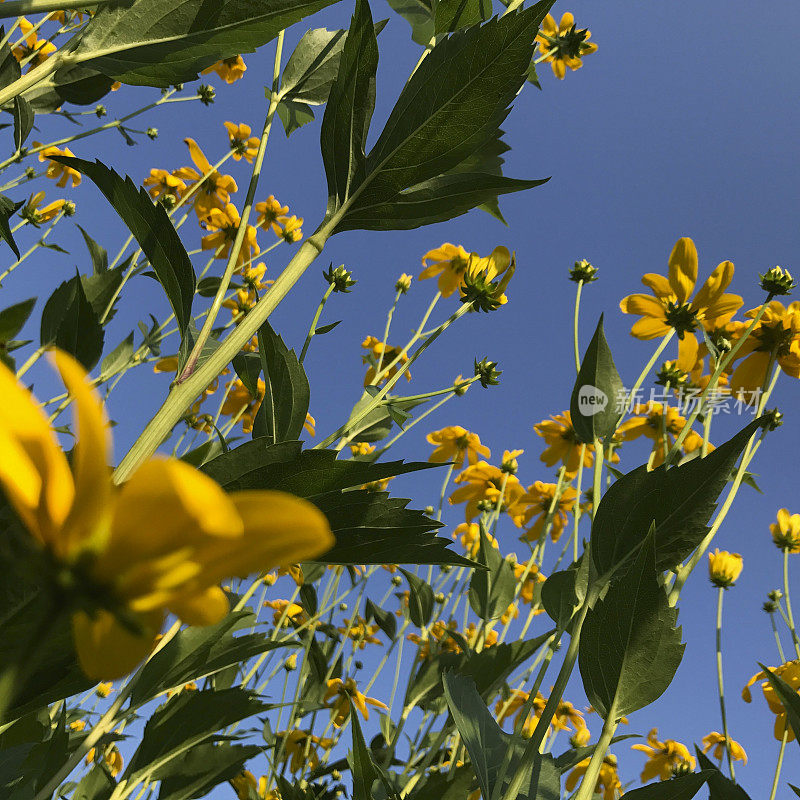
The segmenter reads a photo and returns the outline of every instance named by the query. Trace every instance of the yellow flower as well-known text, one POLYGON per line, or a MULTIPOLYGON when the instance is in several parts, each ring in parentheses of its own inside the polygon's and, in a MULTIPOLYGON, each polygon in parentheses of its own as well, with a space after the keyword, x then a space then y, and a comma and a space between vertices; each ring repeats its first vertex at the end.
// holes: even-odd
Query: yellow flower
MULTIPOLYGON (((401 367, 409 361, 407 353, 399 347, 385 344, 373 336, 368 336, 360 346, 368 351, 362 358, 362 362, 370 365, 364 378, 364 386, 372 385, 377 376, 377 365, 380 360, 382 373, 381 371, 380 384, 394 376, 401 367), (391 369, 385 369, 391 364, 391 369)), ((407 381, 411 380, 410 371, 404 373, 407 381)))
POLYGON ((451 506, 466 501, 465 515, 467 523, 484 510, 495 507, 500 498, 504 482, 505 488, 501 510, 510 510, 525 493, 516 476, 505 472, 483 460, 464 469, 455 479, 455 484, 463 484, 452 493, 449 499, 451 506))
POLYGON ((197 191, 193 194, 193 205, 198 217, 202 219, 206 217, 212 209, 222 209, 230 202, 230 194, 236 192, 238 188, 236 183, 232 176, 222 174, 212 168, 210 163, 196 142, 189 137, 183 140, 188 146, 191 159, 197 169, 189 167, 183 167, 173 172, 173 176, 185 182, 187 190, 199 183, 197 191))
POLYGON ((463 465, 465 456, 470 465, 477 464, 480 455, 487 459, 492 455, 489 448, 481 443, 478 435, 470 432, 460 426, 449 426, 443 429, 429 433, 426 438, 429 444, 437 445, 429 457, 429 462, 438 463, 454 462, 454 468, 460 469, 463 465))
POLYGON ((422 280, 438 276, 438 288, 443 297, 448 297, 454 293, 463 282, 463 278, 468 266, 470 254, 460 245, 445 243, 438 248, 428 251, 422 258, 423 271, 419 274, 419 279, 422 280), (429 259, 431 264, 427 265, 429 259))
POLYGON ((306 419, 303 426, 305 431, 312 437, 315 437, 316 419, 309 413, 306 414, 306 419))
POLYGON ((726 551, 720 551, 717 547, 714 553, 709 553, 709 577, 713 585, 720 588, 728 588, 733 586, 741 573, 743 566, 742 556, 737 553, 730 553, 726 551))
MULTIPOLYGON (((519 689, 513 689, 508 700, 499 699, 494 707, 498 722, 502 727, 506 720, 514 717, 514 725, 518 724, 518 718, 524 705, 529 699, 529 693, 519 689)), ((538 691, 528 717, 523 727, 523 735, 530 737, 546 705, 547 699, 538 691)))
POLYGON ((245 267, 241 274, 243 284, 251 295, 255 298, 259 292, 269 287, 274 281, 270 280, 264 281, 263 279, 267 269, 266 263, 260 262, 255 267, 251 266, 245 267))
MULTIPOLYGON (((540 571, 532 556, 528 564, 518 562, 514 566, 514 573, 517 583, 522 582, 519 596, 525 603, 532 604, 534 599, 536 586, 544 582, 546 578, 540 571)), ((543 613, 545 609, 539 608, 533 612, 536 615, 543 613)))
POLYGON ((368 706, 370 705, 379 709, 389 711, 388 706, 376 699, 367 697, 358 690, 354 679, 350 678, 343 682, 339 677, 327 681, 327 688, 322 702, 327 705, 332 699, 331 710, 331 716, 334 726, 338 728, 342 727, 350 715, 351 703, 359 710, 365 720, 369 720, 369 713, 368 706))
POLYGON ((591 739, 591 733, 587 727, 578 727, 570 738, 570 745, 575 748, 586 746, 591 739))
MULTIPOLYGON (((616 800, 623 792, 623 787, 618 775, 617 766, 617 758, 612 754, 606 754, 603 759, 594 792, 601 795, 604 800, 616 800)), ((566 792, 570 792, 577 786, 579 779, 583 778, 589 766, 590 758, 586 758, 575 766, 567 777, 565 785, 566 792)))
MULTIPOLYGON (((71 21, 82 22, 85 15, 90 17, 94 12, 90 10, 86 11, 73 11, 69 12, 72 16, 71 21)), ((67 12, 61 11, 54 11, 50 13, 50 20, 57 21, 63 24, 67 21, 67 12)))
MULTIPOLYGON (((122 769, 123 763, 123 758, 118 748, 114 745, 110 745, 102 751, 101 756, 113 778, 117 776, 122 769)), ((90 764, 97 760, 97 748, 93 747, 88 751, 86 758, 86 762, 90 764)))
POLYGON ((411 284, 413 279, 412 276, 405 273, 402 273, 398 279, 395 284, 395 290, 402 294, 406 294, 410 290, 411 284))
MULTIPOLYGON (((238 210, 233 204, 227 203, 224 209, 211 208, 205 219, 205 228, 211 232, 202 238, 200 247, 204 250, 215 250, 215 258, 227 259, 239 229, 241 220, 238 210)), ((255 226, 247 225, 245 236, 236 259, 237 269, 241 270, 244 264, 249 262, 261 252, 256 238, 257 234, 255 226)))
MULTIPOLYGON (((544 439, 547 446, 539 458, 548 466, 554 466, 560 462, 564 464, 567 476, 576 474, 580 465, 580 452, 582 445, 577 436, 572 424, 570 411, 566 410, 562 414, 552 415, 550 420, 545 420, 533 426, 536 434, 544 439)), ((588 443, 584 449, 583 466, 587 468, 592 466, 594 446, 588 443)))
POLYGON ((13 54, 18 61, 22 61, 26 59, 32 68, 41 64, 58 48, 45 38, 39 38, 33 24, 24 17, 19 17, 19 28, 22 33, 24 38, 23 43, 14 48, 13 54))
MULTIPOLYGON (((530 541, 538 540, 544 531, 547 518, 557 488, 557 484, 546 484, 540 481, 536 481, 519 500, 519 506, 524 508, 524 513, 515 519, 519 527, 529 524, 535 518, 534 524, 524 533, 525 538, 530 541)), ((578 492, 571 485, 563 488, 554 508, 550 536, 552 541, 557 541, 567 525, 569 519, 568 515, 573 509, 578 492)))
POLYGON ((206 74, 215 73, 228 84, 231 84, 242 78, 247 68, 241 56, 241 54, 233 57, 220 60, 202 71, 201 74, 206 74))
POLYGON ((113 682, 109 681, 99 683, 95 689, 95 693, 98 697, 103 698, 108 697, 113 690, 113 682))
MULTIPOLYGON (((634 440, 643 435, 653 440, 653 446, 649 467, 654 468, 663 464, 665 451, 670 449, 676 438, 686 425, 687 420, 679 414, 675 407, 669 405, 664 422, 663 404, 653 402, 635 406, 631 417, 619 426, 617 433, 624 441, 634 440), (666 428, 666 447, 663 433, 666 428)), ((702 447, 702 436, 691 430, 683 440, 682 449, 684 453, 694 452, 702 447)), ((714 446, 708 442, 708 451, 714 450, 714 446)))
POLYGON ((42 208, 39 207, 45 198, 45 191, 39 191, 31 195, 28 202, 22 210, 22 215, 31 222, 36 225, 49 221, 55 217, 62 209, 67 201, 63 198, 52 202, 42 208))
MULTIPOLYGON (((335 740, 328 738, 321 738, 306 731, 297 730, 276 732, 275 736, 283 740, 283 752, 281 757, 284 762, 290 758, 290 772, 295 773, 307 766, 313 771, 319 764, 319 757, 317 746, 321 747, 325 750, 332 748, 335 740)), ((277 752, 280 745, 276 745, 277 752)))
MULTIPOLYGON (((713 757, 721 761, 726 753, 725 736, 717 731, 713 731, 702 739, 703 748, 703 752, 706 753, 713 747, 713 757)), ((730 738, 731 756, 734 761, 741 761, 747 765, 747 755, 742 745, 730 738)))
POLYGON ((301 229, 304 219, 292 215, 291 217, 285 216, 280 216, 272 227, 276 234, 286 242, 290 244, 297 242, 302 238, 303 234, 301 229))
POLYGON ((550 63, 554 73, 558 79, 564 79, 567 67, 574 71, 582 67, 582 56, 594 53, 597 49, 597 44, 587 42, 591 35, 588 29, 578 30, 575 25, 573 15, 568 12, 563 14, 559 25, 557 27, 553 17, 549 13, 543 20, 540 31, 536 38, 544 61, 550 63))
MULTIPOLYGON (((784 373, 794 378, 800 378, 800 302, 791 302, 787 308, 777 300, 772 300, 764 314, 750 335, 737 352, 733 360, 744 359, 733 372, 730 378, 730 390, 735 394, 741 390, 754 390, 760 387, 765 380, 770 363, 774 355, 775 362, 784 373)), ((735 330, 733 334, 734 341, 740 337, 747 323, 741 323, 735 330)), ((759 309, 752 309, 744 315, 749 318, 754 318, 759 309)))
POLYGON ((349 445, 353 456, 363 456, 368 455, 375 451, 375 446, 365 442, 356 442, 349 445))
POLYGON ((491 311, 508 302, 504 292, 515 272, 516 266, 508 249, 503 246, 497 246, 488 257, 482 257, 475 253, 470 253, 463 280, 459 285, 462 302, 472 300, 475 304, 473 310, 491 311), (499 282, 493 283, 500 275, 504 276, 499 282))
POLYGON ((248 163, 252 163, 257 153, 260 141, 259 137, 251 136, 251 128, 245 124, 237 124, 227 121, 223 123, 228 133, 230 147, 234 151, 233 156, 234 161, 238 161, 244 158, 248 163))
POLYGON ((304 624, 309 619, 303 607, 296 603, 291 602, 287 600, 276 600, 274 601, 265 601, 263 605, 274 610, 273 620, 273 624, 278 625, 282 618, 298 625, 304 624))
MULTIPOLYGON (((785 707, 766 677, 765 673, 762 671, 755 674, 748 682, 742 692, 742 697, 745 702, 750 703, 752 699, 750 688, 756 681, 762 680, 761 687, 765 699, 771 712, 776 715, 774 727, 774 738, 781 742, 785 731, 788 732, 787 741, 794 741, 795 733, 787 722, 787 715, 785 707)), ((800 694, 800 660, 794 660, 785 663, 775 668, 769 668, 775 673, 793 689, 800 694)))
POLYGON ((282 800, 276 790, 267 790, 268 780, 266 776, 262 776, 257 780, 251 772, 244 770, 229 781, 237 796, 238 800, 250 800, 251 794, 251 790, 259 800, 282 800))
POLYGON ((553 727, 557 730, 570 730, 570 724, 572 724, 576 730, 586 727, 585 719, 581 711, 576 708, 568 701, 561 700, 556 709, 553 719, 553 727))
POLYGON ((77 719, 70 722, 68 726, 70 730, 77 732, 81 732, 86 729, 86 724, 85 720, 81 719, 77 719))
POLYGON ((354 641, 356 646, 361 650, 365 649, 366 643, 380 645, 384 644, 375 635, 380 629, 378 625, 367 625, 365 620, 361 617, 357 615, 354 621, 346 619, 344 620, 346 627, 342 627, 337 629, 339 633, 346 636, 354 641))
POLYGON ((220 414, 233 417, 238 417, 242 424, 243 433, 251 433, 256 415, 259 409, 265 393, 266 386, 263 379, 259 378, 257 386, 258 394, 254 399, 241 380, 237 378, 227 386, 231 387, 221 408, 220 414))
POLYGON ((693 771, 697 763, 686 746, 679 742, 668 739, 662 742, 657 739, 658 732, 657 728, 652 728, 648 735, 648 745, 640 744, 631 745, 632 749, 647 753, 648 759, 640 777, 642 782, 646 783, 657 776, 663 781, 671 778, 673 774, 672 768, 687 762, 693 771))
POLYGON ((177 200, 181 198, 186 191, 187 187, 184 181, 165 170, 152 168, 149 175, 143 181, 143 186, 148 187, 148 192, 154 200, 163 195, 171 195, 177 200))
MULTIPOLYGON (((477 557, 480 547, 480 526, 476 523, 465 522, 460 524, 456 527, 451 535, 454 540, 460 539, 461 544, 469 556, 473 558, 477 557)), ((495 549, 499 549, 499 544, 493 535, 486 533, 487 542, 495 549)))
POLYGON ((790 553, 796 553, 800 552, 800 514, 795 513, 790 515, 788 509, 784 508, 777 511, 777 523, 770 524, 770 529, 774 543, 781 549, 788 549, 790 553))
MULTIPOLYGON (((51 179, 57 180, 56 185, 60 188, 64 188, 71 179, 73 188, 77 186, 81 183, 82 178, 81 173, 70 167, 65 166, 55 161, 50 161, 47 167, 46 176, 51 179)), ((49 160, 50 156, 67 156, 74 157, 74 154, 68 148, 60 149, 56 147, 48 147, 39 152, 39 161, 42 162, 49 160)), ((39 147, 43 144, 39 142, 33 142, 33 147, 39 147)))
POLYGON ((228 576, 244 577, 277 565, 304 560, 329 548, 334 541, 325 517, 312 504, 282 492, 249 491, 226 494, 214 481, 181 460, 157 457, 143 463, 123 486, 115 487, 107 469, 111 443, 101 403, 89 386, 84 369, 66 353, 56 352, 53 358, 76 408, 77 440, 70 466, 38 404, 5 366, 0 365, 0 487, 32 537, 62 571, 75 574, 76 605, 71 611, 73 636, 79 660, 87 675, 98 678, 122 677, 149 653, 168 611, 192 626, 218 622, 228 611, 228 599, 218 584, 228 576))
POLYGON ((282 206, 272 194, 266 200, 255 204, 255 208, 258 213, 257 225, 265 230, 272 228, 276 235, 281 236, 281 228, 277 221, 289 213, 289 206, 282 206))
POLYGON ((672 328, 677 332, 679 339, 679 365, 685 370, 684 362, 694 363, 698 347, 694 332, 700 325, 710 332, 727 324, 743 303, 741 296, 724 293, 733 278, 734 266, 730 260, 720 263, 690 301, 697 280, 698 260, 696 248, 691 238, 683 237, 676 242, 669 259, 668 277, 652 273, 644 274, 642 281, 654 294, 634 294, 623 298, 619 305, 623 312, 642 316, 631 328, 631 334, 640 339, 650 339, 665 336, 672 328))

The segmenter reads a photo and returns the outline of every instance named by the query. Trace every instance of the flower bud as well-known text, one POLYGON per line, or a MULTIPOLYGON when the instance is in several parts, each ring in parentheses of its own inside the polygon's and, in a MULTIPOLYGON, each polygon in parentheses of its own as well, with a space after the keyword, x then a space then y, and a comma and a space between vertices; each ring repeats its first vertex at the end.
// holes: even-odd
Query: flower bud
POLYGON ((478 377, 482 387, 487 388, 491 385, 499 385, 499 378, 503 371, 496 370, 497 362, 490 361, 486 358, 480 361, 474 360, 474 375, 478 377))
POLYGON ((101 118, 107 115, 107 110, 105 106, 101 104, 98 104, 95 109, 95 113, 98 118, 101 118))
POLYGON ((157 128, 153 127, 146 128, 146 135, 152 140, 158 139, 159 132, 157 128))
POLYGON ((197 94, 203 104, 204 105, 209 106, 214 102, 215 96, 215 89, 211 86, 202 84, 198 87, 197 94))
POLYGON ((398 279, 395 284, 395 290, 402 294, 406 294, 410 289, 411 284, 412 280, 412 276, 405 273, 403 273, 398 279))
POLYGON ((402 584, 403 580, 401 576, 397 575, 393 575, 391 579, 391 583, 395 586, 399 586, 402 584))
POLYGON ((760 287, 771 297, 791 294, 792 289, 796 286, 790 273, 779 266, 775 266, 762 275, 760 275, 760 287))
POLYGON ((289 655, 284 662, 284 670, 288 672, 296 670, 297 666, 297 659, 298 657, 296 653, 292 653, 294 654, 289 655))
POLYGON ((783 424, 783 414, 776 406, 776 408, 766 411, 765 416, 764 426, 767 430, 771 431, 775 430, 783 424))
POLYGON ((349 293, 351 287, 358 282, 352 278, 352 273, 345 268, 343 264, 334 269, 331 263, 327 271, 323 271, 323 276, 328 283, 333 287, 333 292, 349 293))
POLYGON ((717 548, 714 553, 709 553, 709 576, 713 585, 717 587, 726 589, 733 586, 741 573, 743 566, 743 561, 740 554, 721 551, 717 548))
POLYGON ((589 283, 597 280, 598 269, 585 259, 574 262, 574 266, 569 270, 569 277, 571 281, 578 283, 589 283))

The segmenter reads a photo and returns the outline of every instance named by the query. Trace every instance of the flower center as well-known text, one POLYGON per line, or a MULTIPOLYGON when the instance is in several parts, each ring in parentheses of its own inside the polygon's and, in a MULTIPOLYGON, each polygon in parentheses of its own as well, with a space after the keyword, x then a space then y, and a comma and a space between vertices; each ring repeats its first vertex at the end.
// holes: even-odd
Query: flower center
POLYGON ((670 327, 674 328, 680 339, 686 332, 693 332, 697 327, 698 323, 696 315, 694 311, 689 303, 678 304, 673 301, 668 301, 665 311, 665 321, 670 327))

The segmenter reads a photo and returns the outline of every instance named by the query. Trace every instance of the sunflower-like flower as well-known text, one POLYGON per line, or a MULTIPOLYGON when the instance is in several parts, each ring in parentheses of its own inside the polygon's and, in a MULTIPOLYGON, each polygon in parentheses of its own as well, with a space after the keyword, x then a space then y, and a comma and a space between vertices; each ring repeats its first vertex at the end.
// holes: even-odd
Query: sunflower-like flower
MULTIPOLYGON (((318 748, 320 747, 324 750, 330 750, 336 742, 331 738, 322 738, 300 729, 289 731, 275 732, 276 739, 283 739, 283 748, 281 756, 283 761, 290 760, 290 772, 295 773, 307 767, 311 770, 315 769, 320 763, 318 748)), ((280 743, 276 743, 276 753, 280 747, 280 743)))
POLYGON ((377 699, 368 697, 358 690, 355 680, 351 677, 343 681, 338 677, 327 681, 327 688, 323 698, 323 703, 327 705, 330 701, 331 717, 334 727, 341 728, 350 716, 351 704, 359 711, 365 720, 369 720, 369 711, 368 706, 372 706, 382 711, 389 711, 388 706, 377 699))
MULTIPOLYGON (((716 731, 712 731, 702 739, 703 748, 702 752, 706 753, 713 748, 712 756, 721 762, 726 752, 726 739, 724 735, 716 731)), ((746 766, 747 762, 747 755, 741 744, 732 739, 729 739, 731 751, 731 756, 734 761, 742 761, 746 766)))
POLYGON ((227 121, 223 123, 228 133, 229 144, 233 152, 233 160, 238 161, 244 158, 248 163, 252 163, 257 153, 260 141, 259 137, 251 136, 251 127, 243 123, 238 124, 227 121))
POLYGON ((280 236, 281 230, 278 220, 288 214, 289 206, 282 206, 278 200, 271 194, 266 200, 256 203, 255 208, 258 213, 257 224, 266 231, 271 227, 276 234, 280 236))
MULTIPOLYGON (((544 440, 548 447, 541 454, 540 459, 548 466, 552 467, 559 463, 564 463, 567 477, 576 474, 581 463, 580 454, 582 445, 576 433, 572 424, 570 411, 568 410, 560 414, 552 415, 550 420, 546 420, 534 425, 534 432, 544 440)), ((584 468, 592 467, 594 446, 588 443, 584 448, 583 463, 584 468)))
MULTIPOLYGON (((81 173, 74 169, 55 161, 50 160, 50 156, 64 156, 75 157, 69 148, 60 149, 54 146, 45 148, 39 152, 39 162, 50 161, 46 170, 46 177, 57 181, 56 186, 63 189, 71 179, 73 189, 81 183, 82 177, 81 173)), ((33 142, 33 147, 41 147, 43 143, 37 142, 33 142)))
POLYGON ((653 294, 633 294, 624 298, 620 303, 622 312, 642 316, 631 328, 631 334, 638 339, 652 339, 666 335, 671 329, 675 330, 680 340, 679 347, 682 362, 693 362, 698 346, 694 333, 700 326, 710 331, 723 327, 743 304, 743 299, 737 295, 724 293, 734 276, 734 264, 729 261, 721 262, 691 299, 698 275, 698 257, 695 245, 691 238, 683 237, 676 242, 669 259, 667 277, 653 273, 644 274, 642 282, 653 294))
POLYGON ((630 748, 646 753, 648 758, 640 778, 644 784, 658 776, 662 782, 669 779, 673 776, 673 768, 687 763, 693 772, 697 763, 685 745, 675 740, 668 739, 662 742, 658 740, 658 728, 652 728, 648 735, 648 744, 634 744, 630 748))
POLYGON ((222 415, 238 418, 242 422, 243 433, 251 433, 255 419, 264 397, 266 386, 263 378, 259 378, 257 386, 258 395, 254 398, 245 385, 237 377, 228 387, 229 391, 220 411, 222 415))
POLYGON ((518 502, 525 492, 516 476, 503 472, 501 468, 492 465, 483 460, 467 467, 455 478, 455 484, 463 484, 452 493, 449 499, 451 505, 466 502, 465 513, 467 523, 484 510, 495 508, 500 498, 505 483, 505 489, 500 510, 511 510, 518 502))
POLYGON ((40 38, 34 28, 37 27, 24 17, 19 17, 19 28, 23 35, 21 43, 13 49, 13 54, 18 61, 27 60, 32 68, 41 64, 53 53, 57 50, 56 46, 44 38, 40 38))
MULTIPOLYGON (((544 532, 549 511, 556 493, 557 485, 538 481, 530 486, 518 502, 519 507, 524 509, 523 513, 515 519, 519 527, 523 527, 533 521, 533 525, 525 531, 524 537, 530 541, 538 540, 544 532)), ((559 539, 568 523, 570 513, 573 509, 577 494, 577 490, 570 486, 562 487, 561 493, 554 508, 550 533, 551 540, 555 542, 559 539)))
MULTIPOLYGON (((209 211, 204 224, 209 233, 201 239, 201 249, 206 250, 215 250, 215 258, 227 259, 239 229, 241 222, 240 214, 233 204, 229 203, 223 209, 213 208, 209 211)), ((243 241, 236 258, 237 270, 241 270, 245 263, 250 263, 260 252, 260 248, 257 242, 257 232, 255 227, 248 224, 246 230, 243 241)))
POLYGON ((455 468, 462 468, 465 457, 470 465, 477 464, 480 455, 487 459, 492 455, 489 448, 482 444, 478 435, 468 431, 460 426, 449 426, 440 430, 429 433, 426 438, 428 442, 436 447, 429 457, 429 461, 435 463, 444 463, 452 461, 455 468))
POLYGON ((211 209, 223 209, 230 201, 230 194, 238 191, 237 184, 232 176, 222 174, 214 169, 201 149, 194 139, 187 137, 184 141, 189 149, 190 157, 196 168, 188 167, 182 167, 173 172, 173 176, 185 182, 187 190, 198 184, 198 188, 193 197, 193 205, 198 217, 202 220, 207 217, 211 209))
POLYGON ((788 549, 790 553, 796 553, 800 552, 800 513, 790 514, 787 508, 782 508, 777 513, 777 522, 770 524, 770 530, 774 544, 781 549, 788 549))
MULTIPOLYGON (((454 540, 460 540, 462 546, 470 557, 474 558, 477 557, 480 547, 480 526, 476 523, 465 522, 458 525, 453 531, 451 535, 454 540)), ((494 536, 490 534, 486 534, 486 538, 489 544, 495 549, 499 549, 499 544, 494 536)))
POLYGON ((469 262, 470 254, 460 245, 454 245, 450 243, 444 243, 440 247, 428 251, 422 258, 423 271, 419 275, 419 280, 438 277, 438 288, 443 297, 448 297, 454 293, 462 283, 469 262))
POLYGON ((7 368, 0 364, 0 486, 38 548, 55 567, 55 577, 68 604, 76 650, 83 670, 94 678, 111 678, 125 675, 150 652, 168 611, 189 624, 206 625, 219 621, 228 611, 228 598, 218 585, 225 577, 240 576, 305 559, 328 549, 334 541, 325 517, 310 503, 282 492, 248 491, 226 494, 214 481, 181 460, 156 457, 142 464, 122 487, 113 486, 108 467, 110 440, 102 407, 79 363, 61 351, 53 358, 76 408, 77 441, 70 466, 38 404, 7 368))
POLYGON ((150 171, 150 175, 143 180, 143 185, 148 188, 149 195, 154 199, 171 195, 176 201, 180 199, 186 191, 187 187, 185 182, 179 178, 165 170, 153 168, 150 171))
POLYGON ((39 191, 31 195, 28 201, 21 211, 21 216, 36 226, 51 220, 61 212, 67 202, 64 198, 52 202, 43 207, 40 207, 45 198, 45 191, 39 191))
MULTIPOLYGON (((771 712, 776 715, 774 726, 774 738, 781 742, 785 733, 787 733, 787 741, 795 740, 795 734, 787 720, 787 713, 783 704, 763 671, 759 671, 749 680, 742 692, 742 699, 749 704, 752 700, 750 688, 760 679, 762 692, 771 712)), ((800 660, 792 660, 770 670, 776 674, 794 690, 800 693, 800 660)))
POLYGON ((577 29, 573 15, 569 12, 565 12, 557 26, 554 18, 549 14, 544 19, 536 39, 539 49, 544 61, 550 63, 554 73, 559 80, 565 77, 567 67, 574 71, 582 67, 582 58, 597 51, 597 44, 588 41, 591 35, 589 29, 577 29))
MULTIPOLYGON (((362 363, 370 365, 364 378, 364 387, 373 384, 377 376, 377 366, 380 361, 381 367, 380 383, 390 379, 396 374, 401 367, 409 361, 407 352, 399 347, 386 344, 374 336, 367 336, 360 346, 367 351, 362 357, 362 363), (388 365, 392 365, 391 368, 387 370, 388 365)), ((404 374, 407 381, 411 380, 410 371, 406 370, 404 374)))
POLYGON ((230 57, 216 62, 201 72, 202 75, 215 73, 228 84, 231 84, 242 78, 247 67, 241 55, 230 57))
MULTIPOLYGON (((601 765, 594 791, 595 795, 601 795, 604 800, 615 800, 623 794, 623 787, 618 774, 617 758, 612 754, 606 754, 601 765)), ((589 766, 590 758, 586 758, 575 765, 567 777, 565 785, 566 792, 570 792, 576 787, 579 780, 583 778, 589 766)))

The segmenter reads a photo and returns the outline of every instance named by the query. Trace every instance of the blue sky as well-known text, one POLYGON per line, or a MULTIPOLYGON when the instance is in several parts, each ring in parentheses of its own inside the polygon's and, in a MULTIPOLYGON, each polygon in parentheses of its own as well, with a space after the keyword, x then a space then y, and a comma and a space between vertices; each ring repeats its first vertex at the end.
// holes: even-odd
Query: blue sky
MULTIPOLYGON (((581 328, 584 347, 601 312, 622 379, 630 385, 655 346, 629 337, 630 319, 618 311, 619 298, 638 290, 643 272, 665 272, 670 249, 679 236, 692 236, 699 250, 701 279, 727 258, 737 266, 731 290, 745 296, 745 310, 760 301, 756 274, 776 264, 798 269, 797 75, 800 62, 795 40, 800 11, 795 3, 777 0, 759 14, 746 2, 601 4, 579 1, 556 6, 556 16, 569 9, 600 47, 580 71, 559 82, 545 64, 539 68, 543 91, 527 86, 506 122, 507 176, 552 178, 545 186, 500 200, 509 227, 478 211, 448 223, 409 232, 347 233, 335 237, 271 320, 288 341, 298 349, 325 285, 319 272, 331 262, 351 268, 359 282, 351 294, 334 296, 322 321, 345 320, 334 332, 314 343, 306 364, 312 387, 311 409, 322 435, 338 427, 359 395, 363 372, 359 344, 367 334, 380 335, 399 273, 419 274, 421 255, 447 240, 487 255, 499 243, 517 252, 518 267, 505 309, 490 315, 469 315, 414 367, 413 392, 440 388, 452 376, 471 373, 473 358, 487 356, 500 362, 502 385, 486 390, 476 387, 401 440, 396 453, 405 458, 427 458, 425 431, 457 423, 479 433, 498 459, 504 448, 525 448, 519 472, 522 483, 553 480, 553 473, 538 460, 542 447, 531 426, 568 407, 574 374, 571 333, 573 293, 566 271, 576 259, 586 258, 600 268, 600 280, 585 290, 581 328)), ((767 617, 759 608, 768 590, 780 584, 780 555, 769 539, 768 526, 780 506, 799 512, 794 455, 800 445, 797 381, 782 376, 773 400, 785 414, 786 424, 763 445, 753 466, 765 494, 743 489, 720 535, 719 547, 743 553, 746 568, 737 586, 726 594, 725 672, 731 734, 747 748, 751 763, 736 774, 754 797, 767 795, 778 747, 771 734, 773 718, 758 695, 751 708, 740 702, 739 691, 761 661, 779 663, 767 617)), ((75 155, 100 159, 139 182, 153 166, 172 169, 189 163, 183 136, 196 138, 212 162, 224 152, 223 119, 262 127, 263 87, 273 69, 271 44, 248 58, 246 79, 229 87, 213 78, 218 100, 210 109, 193 102, 157 110, 132 123, 132 127, 158 126, 160 138, 129 149, 114 131, 74 145, 75 155)), ((661 735, 690 743, 719 726, 713 647, 715 594, 700 569, 683 594, 680 619, 688 646, 679 674, 663 699, 631 718, 631 732, 645 733, 657 724, 661 735)), ((258 199, 272 193, 306 219, 305 231, 313 230, 325 207, 325 183, 319 151, 320 108, 315 121, 287 139, 278 125, 273 131, 258 199)), ((381 55, 372 142, 419 54, 406 23, 382 2, 373 3, 374 18, 391 17, 379 40, 381 55)), ((2 305, 41 292, 40 308, 55 283, 90 265, 71 221, 63 221, 51 238, 71 251, 70 257, 47 251, 3 284, 2 305)), ((140 369, 129 374, 111 400, 119 459, 167 390, 167 379, 140 369)), ((141 277, 130 285, 106 337, 111 348, 150 310, 163 317, 167 307, 154 282, 141 277)), ((86 180, 72 195, 80 207, 76 220, 115 255, 123 231, 91 184, 86 180)), ((391 340, 402 339, 412 330, 435 287, 417 281, 396 314, 391 340)), ((340 2, 288 33, 287 54, 307 27, 346 27, 353 8, 340 2)), ((104 101, 112 116, 153 98, 157 90, 125 88, 104 101)), ((439 485, 408 478, 394 488, 423 506, 438 496, 439 485)), ((645 757, 618 746, 624 781, 638 776, 645 757)), ((74 128, 65 120, 39 118, 46 142, 74 128)), ((746 421, 734 418, 715 421, 713 441, 726 438, 746 421)), ((788 746, 783 777, 800 784, 795 745, 788 746)), ((626 446, 621 466, 631 469, 646 458, 645 448, 626 446)), ((510 525, 499 535, 504 547, 522 552, 510 525)), ((54 385, 43 369, 33 373, 42 396, 54 385)), ((282 247, 268 264, 273 278, 286 260, 282 247)), ((188 225, 187 248, 198 247, 198 233, 188 225)), ((241 165, 234 172, 243 190, 249 173, 241 165)), ((17 239, 23 248, 36 238, 23 230, 17 239)), ((441 304, 447 314, 457 306, 453 298, 441 304)), ((41 180, 51 199, 61 195, 41 180)), ((792 564, 795 588, 800 565, 792 564)), ((447 521, 461 522, 459 509, 447 521)))

